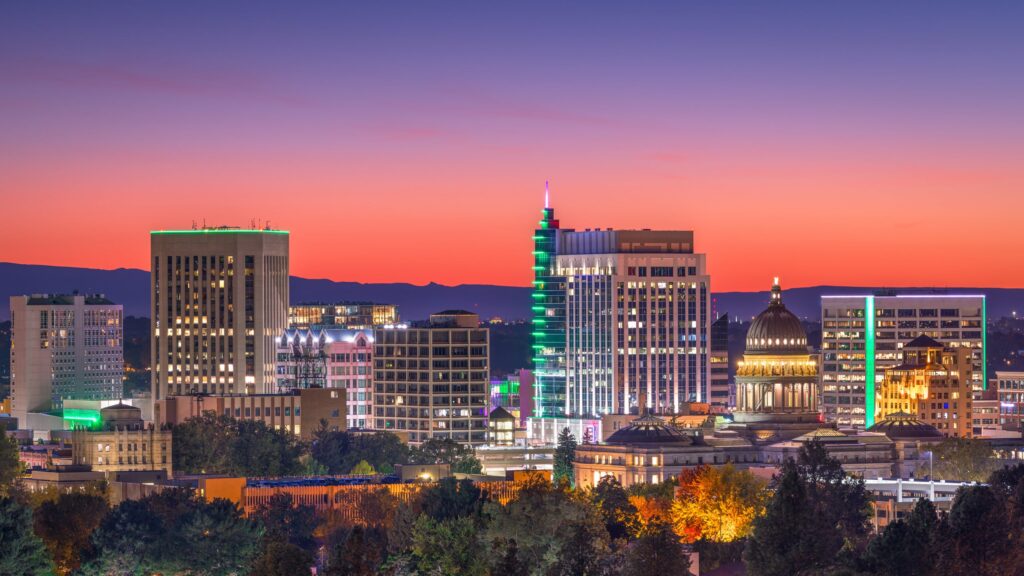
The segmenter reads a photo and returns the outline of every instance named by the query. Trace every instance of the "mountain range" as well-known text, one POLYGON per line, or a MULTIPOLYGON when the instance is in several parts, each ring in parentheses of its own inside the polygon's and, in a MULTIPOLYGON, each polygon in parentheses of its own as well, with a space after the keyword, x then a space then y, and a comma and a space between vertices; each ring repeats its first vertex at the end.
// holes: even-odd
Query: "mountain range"
MULTIPOLYGON (((292 302, 368 301, 397 304, 402 320, 424 320, 430 313, 447 309, 464 309, 478 313, 484 319, 496 316, 509 320, 528 318, 530 313, 530 287, 520 287, 470 284, 447 286, 433 283, 422 285, 403 283, 362 283, 293 277, 290 284, 292 302)), ((101 293, 124 306, 126 315, 149 316, 149 271, 133 269, 105 270, 71 267, 0 263, 0 296, 6 301, 9 296, 39 293, 101 293)), ((786 289, 783 298, 789 309, 799 316, 811 320, 819 319, 821 295, 865 294, 888 288, 879 287, 815 286, 786 289)), ((1024 312, 1024 289, 963 287, 937 289, 919 288, 899 288, 900 293, 982 293, 988 295, 988 312, 990 319, 1006 316, 1017 310, 1024 312)), ((765 308, 769 296, 767 291, 753 292, 722 292, 713 294, 715 310, 741 320, 749 319, 765 308)), ((0 321, 9 319, 9 306, 0 305, 0 321)))

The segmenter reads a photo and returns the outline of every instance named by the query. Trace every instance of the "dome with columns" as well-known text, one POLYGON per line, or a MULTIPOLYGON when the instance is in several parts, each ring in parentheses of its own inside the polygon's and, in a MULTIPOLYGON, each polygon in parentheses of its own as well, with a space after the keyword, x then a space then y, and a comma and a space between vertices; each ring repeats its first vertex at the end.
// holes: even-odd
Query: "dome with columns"
POLYGON ((772 286, 769 306, 753 320, 747 334, 745 354, 749 355, 770 354, 807 354, 807 336, 801 321, 782 304, 781 289, 777 276, 772 286))

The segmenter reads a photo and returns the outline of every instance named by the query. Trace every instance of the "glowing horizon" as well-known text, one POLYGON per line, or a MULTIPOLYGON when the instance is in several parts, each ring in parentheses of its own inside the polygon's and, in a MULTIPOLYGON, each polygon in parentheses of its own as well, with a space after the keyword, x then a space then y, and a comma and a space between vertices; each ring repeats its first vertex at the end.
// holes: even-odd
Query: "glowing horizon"
POLYGON ((530 286, 533 232, 549 178, 551 204, 564 228, 638 228, 694 230, 697 252, 707 253, 713 291, 763 291, 764 279, 781 274, 789 286, 1024 287, 1024 271, 1009 256, 1023 251, 1024 134, 1016 121, 1024 115, 1024 40, 1018 32, 1024 6, 786 2, 774 6, 689 3, 637 6, 463 5, 323 6, 300 11, 269 3, 246 3, 244 20, 228 2, 141 6, 113 3, 52 8, 40 3, 9 3, 0 17, 0 204, 6 217, 0 229, 0 261, 42 265, 148 269, 150 230, 187 228, 192 221, 244 226, 254 219, 291 232, 291 275, 345 281, 530 286))

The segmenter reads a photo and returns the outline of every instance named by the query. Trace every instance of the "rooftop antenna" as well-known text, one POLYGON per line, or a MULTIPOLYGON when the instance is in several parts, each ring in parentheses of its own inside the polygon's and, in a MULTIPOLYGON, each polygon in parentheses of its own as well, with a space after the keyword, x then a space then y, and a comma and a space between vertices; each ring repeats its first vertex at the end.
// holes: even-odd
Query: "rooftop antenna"
POLYGON ((547 209, 549 208, 549 181, 545 180, 545 191, 544 208, 547 209))

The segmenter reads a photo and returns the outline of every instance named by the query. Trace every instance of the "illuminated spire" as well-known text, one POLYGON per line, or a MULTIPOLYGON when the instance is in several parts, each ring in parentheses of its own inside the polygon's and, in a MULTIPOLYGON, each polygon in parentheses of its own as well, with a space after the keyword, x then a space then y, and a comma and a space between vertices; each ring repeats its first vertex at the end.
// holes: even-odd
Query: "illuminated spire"
POLYGON ((781 304, 781 289, 779 279, 779 277, 774 277, 771 292, 771 299, 770 303, 774 305, 781 304))
POLYGON ((546 209, 550 207, 549 204, 549 183, 546 179, 545 183, 545 187, 544 208, 546 209))

